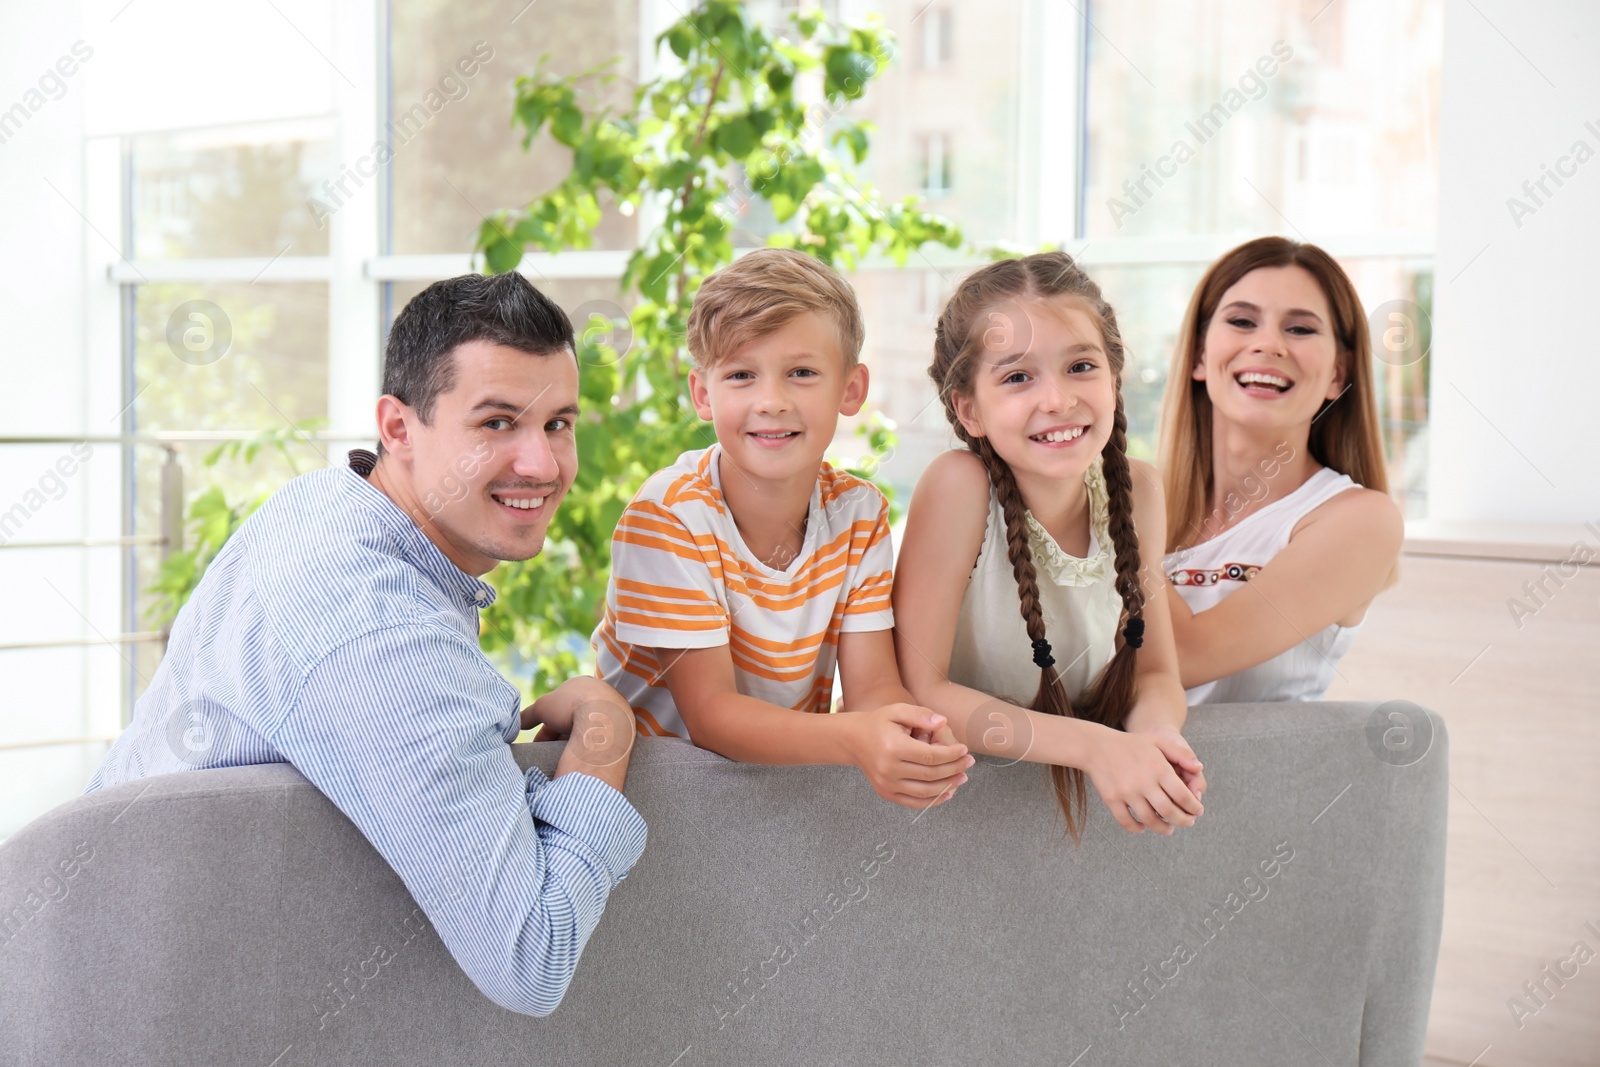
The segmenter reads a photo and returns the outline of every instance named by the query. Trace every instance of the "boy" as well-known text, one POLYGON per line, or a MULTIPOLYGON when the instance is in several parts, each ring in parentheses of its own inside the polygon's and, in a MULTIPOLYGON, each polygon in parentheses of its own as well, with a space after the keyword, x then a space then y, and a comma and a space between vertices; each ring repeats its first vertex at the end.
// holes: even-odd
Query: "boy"
POLYGON ((892 564, 886 501, 874 487, 821 461, 841 415, 855 415, 866 400, 869 370, 858 362, 864 331, 855 295, 844 279, 814 257, 791 250, 762 248, 709 277, 699 289, 688 325, 691 398, 700 417, 713 423, 719 441, 707 449, 690 451, 646 481, 617 524, 606 612, 593 637, 600 675, 633 706, 640 734, 684 737, 734 760, 769 764, 850 764, 860 768, 880 797, 922 808, 949 799, 973 762, 939 716, 913 703, 899 676, 893 643, 890 592, 892 564), (836 660, 849 714, 828 715, 836 660))

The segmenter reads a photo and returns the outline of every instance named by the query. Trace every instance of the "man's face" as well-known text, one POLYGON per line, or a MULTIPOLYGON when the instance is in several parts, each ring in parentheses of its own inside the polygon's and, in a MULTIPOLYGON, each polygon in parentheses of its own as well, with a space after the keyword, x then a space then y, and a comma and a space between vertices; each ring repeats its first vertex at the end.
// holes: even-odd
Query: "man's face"
POLYGON ((484 574, 502 560, 526 560, 540 553, 552 515, 575 479, 577 464, 574 429, 578 411, 578 370, 571 351, 535 355, 482 340, 460 344, 454 351, 456 385, 436 398, 431 425, 425 425, 408 409, 403 409, 406 443, 385 449, 396 454, 405 487, 396 486, 407 499, 412 518, 454 563, 471 576, 484 574))

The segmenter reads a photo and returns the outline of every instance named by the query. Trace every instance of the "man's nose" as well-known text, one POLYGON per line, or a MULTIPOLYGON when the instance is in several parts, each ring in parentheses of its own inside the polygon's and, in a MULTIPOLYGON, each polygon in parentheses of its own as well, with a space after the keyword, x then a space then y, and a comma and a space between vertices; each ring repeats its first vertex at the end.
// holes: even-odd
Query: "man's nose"
POLYGON ((560 468, 546 434, 539 432, 530 435, 518 443, 511 470, 519 477, 540 482, 551 483, 560 481, 560 468))

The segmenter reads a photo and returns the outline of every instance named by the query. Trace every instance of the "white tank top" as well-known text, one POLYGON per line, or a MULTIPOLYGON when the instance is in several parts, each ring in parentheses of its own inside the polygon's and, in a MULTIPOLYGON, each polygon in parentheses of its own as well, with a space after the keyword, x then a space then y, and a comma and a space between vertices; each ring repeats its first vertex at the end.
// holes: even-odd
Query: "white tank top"
MULTIPOLYGON (((1122 605, 1115 587, 1114 553, 1109 532, 1108 494, 1099 459, 1084 473, 1090 508, 1090 546, 1086 558, 1067 554, 1029 511, 1026 521, 1036 569, 1042 613, 1057 672, 1070 700, 1078 701, 1114 653, 1114 636, 1122 605)), ((1036 695, 1041 677, 1021 615, 1018 591, 1007 552, 1003 510, 991 485, 985 535, 962 601, 949 669, 950 680, 1026 708, 1036 695)))
MULTIPOLYGON (((1240 588, 1288 544, 1292 530, 1303 517, 1335 495, 1360 486, 1349 477, 1324 466, 1295 491, 1253 513, 1209 540, 1166 556, 1162 567, 1168 579, 1195 614, 1209 609, 1240 588)), ((1322 700, 1335 675, 1336 665, 1353 644, 1359 625, 1345 628, 1335 622, 1284 653, 1232 675, 1187 690, 1188 705, 1322 700)))

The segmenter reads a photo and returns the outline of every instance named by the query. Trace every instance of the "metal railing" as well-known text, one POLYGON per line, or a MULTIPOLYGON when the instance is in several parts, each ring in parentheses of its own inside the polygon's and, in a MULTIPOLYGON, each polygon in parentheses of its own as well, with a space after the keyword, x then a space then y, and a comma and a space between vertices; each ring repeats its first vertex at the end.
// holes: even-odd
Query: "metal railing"
MULTIPOLYGON (((50 435, 0 436, 0 446, 93 445, 161 449, 164 454, 160 476, 158 534, 38 540, 0 541, 0 551, 117 548, 129 553, 124 618, 132 623, 139 599, 138 568, 131 554, 141 549, 158 548, 163 562, 174 553, 183 551, 185 470, 182 453, 183 445, 210 445, 253 441, 261 435, 257 432, 172 431, 159 433, 74 436, 50 435)), ((167 642, 170 629, 138 630, 128 625, 123 632, 92 637, 50 638, 0 644, 0 652, 105 646, 116 647, 167 642)), ((111 740, 95 738, 59 738, 0 745, 0 751, 111 740)), ((348 435, 301 433, 296 440, 308 443, 355 441, 348 435)), ((131 529, 132 521, 126 512, 122 518, 124 529, 131 529)), ((132 507, 126 497, 124 508, 132 507)))

